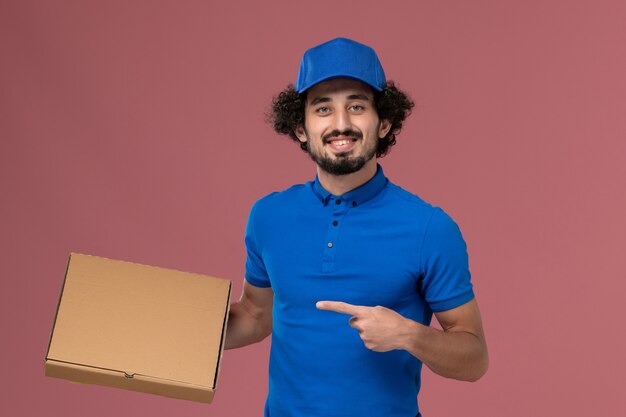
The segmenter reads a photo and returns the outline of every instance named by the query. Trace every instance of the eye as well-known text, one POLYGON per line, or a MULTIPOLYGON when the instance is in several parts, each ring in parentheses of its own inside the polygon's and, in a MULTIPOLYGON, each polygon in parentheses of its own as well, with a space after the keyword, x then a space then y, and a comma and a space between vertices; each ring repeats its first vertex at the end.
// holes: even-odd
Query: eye
POLYGON ((322 107, 318 107, 315 111, 317 113, 321 114, 325 114, 329 112, 331 108, 323 106, 322 107))
POLYGON ((365 107, 360 105, 355 104, 350 106, 349 109, 350 110, 358 112, 365 110, 365 107))

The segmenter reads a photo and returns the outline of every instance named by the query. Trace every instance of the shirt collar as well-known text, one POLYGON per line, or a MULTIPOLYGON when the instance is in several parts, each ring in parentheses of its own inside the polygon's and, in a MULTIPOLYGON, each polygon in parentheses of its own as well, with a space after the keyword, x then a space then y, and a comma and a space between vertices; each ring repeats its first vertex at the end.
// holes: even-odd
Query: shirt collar
POLYGON ((388 181, 384 174, 382 166, 377 163, 377 172, 370 180, 358 187, 340 196, 334 196, 323 187, 319 181, 319 177, 317 175, 312 187, 314 193, 325 206, 332 199, 341 199, 354 206, 359 205, 373 198, 380 193, 387 184, 388 181))

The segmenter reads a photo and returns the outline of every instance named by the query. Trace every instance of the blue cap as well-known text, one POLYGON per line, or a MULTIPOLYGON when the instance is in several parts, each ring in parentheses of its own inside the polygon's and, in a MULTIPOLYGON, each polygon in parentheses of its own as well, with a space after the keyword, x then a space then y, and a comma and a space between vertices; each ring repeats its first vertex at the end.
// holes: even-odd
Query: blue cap
POLYGON ((301 93, 318 83, 335 77, 345 77, 362 81, 378 91, 382 91, 386 83, 384 71, 375 51, 370 47, 346 38, 337 38, 307 50, 302 59, 295 87, 297 92, 301 93))

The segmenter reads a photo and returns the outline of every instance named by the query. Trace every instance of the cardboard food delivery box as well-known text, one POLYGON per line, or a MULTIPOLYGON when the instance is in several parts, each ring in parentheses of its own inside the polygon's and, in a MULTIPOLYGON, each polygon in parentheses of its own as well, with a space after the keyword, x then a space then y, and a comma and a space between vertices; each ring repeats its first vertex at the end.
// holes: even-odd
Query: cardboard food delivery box
POLYGON ((45 375, 81 383, 102 385, 208 403, 212 401, 216 387, 223 348, 228 314, 231 282, 225 279, 73 253, 70 256, 45 360, 45 375))

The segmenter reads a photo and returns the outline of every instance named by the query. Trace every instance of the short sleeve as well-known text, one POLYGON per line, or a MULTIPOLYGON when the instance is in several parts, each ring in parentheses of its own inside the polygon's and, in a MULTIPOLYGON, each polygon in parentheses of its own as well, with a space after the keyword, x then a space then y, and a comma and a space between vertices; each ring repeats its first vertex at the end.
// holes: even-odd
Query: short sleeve
POLYGON ((439 208, 435 207, 425 233, 421 251, 420 262, 422 266, 422 292, 432 311, 436 312, 448 310, 459 306, 473 299, 474 296, 468 262, 467 247, 459 228, 452 218, 439 208))
POLYGON ((258 229, 256 216, 257 202, 252 208, 247 222, 245 236, 245 243, 247 255, 245 278, 248 283, 258 287, 270 287, 271 283, 262 258, 262 254, 258 242, 259 237, 255 231, 258 229))

